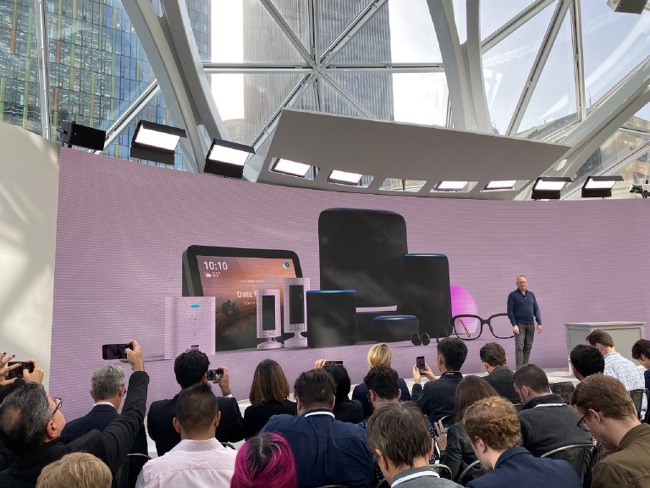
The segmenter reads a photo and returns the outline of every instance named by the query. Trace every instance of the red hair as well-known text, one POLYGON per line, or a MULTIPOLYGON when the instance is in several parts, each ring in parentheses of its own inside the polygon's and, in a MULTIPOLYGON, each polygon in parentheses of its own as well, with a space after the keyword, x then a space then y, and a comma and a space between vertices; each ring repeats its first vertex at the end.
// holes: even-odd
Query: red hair
POLYGON ((284 438, 274 433, 261 433, 247 440, 237 453, 234 473, 230 484, 230 488, 297 488, 297 476, 294 458, 290 447, 284 438))

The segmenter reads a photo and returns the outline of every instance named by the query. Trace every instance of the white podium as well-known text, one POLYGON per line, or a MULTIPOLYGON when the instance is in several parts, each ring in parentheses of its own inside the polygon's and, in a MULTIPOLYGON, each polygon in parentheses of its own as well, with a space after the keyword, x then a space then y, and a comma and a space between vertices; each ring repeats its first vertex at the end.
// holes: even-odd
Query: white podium
POLYGON ((636 341, 645 337, 644 330, 645 322, 635 321, 613 321, 611 322, 599 322, 565 323, 566 331, 567 349, 569 353, 577 344, 587 344, 586 337, 594 330, 599 329, 608 332, 614 340, 616 351, 632 361, 631 348, 636 341))

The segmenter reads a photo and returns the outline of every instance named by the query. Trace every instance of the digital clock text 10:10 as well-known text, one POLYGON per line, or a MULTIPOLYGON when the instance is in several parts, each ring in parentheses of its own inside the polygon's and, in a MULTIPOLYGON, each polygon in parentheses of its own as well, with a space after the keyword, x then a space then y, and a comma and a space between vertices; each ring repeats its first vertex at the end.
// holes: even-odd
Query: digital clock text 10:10
POLYGON ((228 263, 226 262, 222 262, 204 261, 203 263, 206 270, 214 271, 216 270, 220 271, 224 271, 228 269, 228 263))

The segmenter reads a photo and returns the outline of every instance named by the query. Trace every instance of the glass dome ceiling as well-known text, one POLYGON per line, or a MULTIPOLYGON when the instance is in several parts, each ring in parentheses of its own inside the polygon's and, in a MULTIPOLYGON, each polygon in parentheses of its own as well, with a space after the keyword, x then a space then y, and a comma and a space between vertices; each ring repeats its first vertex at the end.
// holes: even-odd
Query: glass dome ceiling
MULTIPOLYGON (((635 14, 613 12, 604 0, 481 1, 476 12, 465 1, 387 0, 201 0, 138 0, 124 5, 116 0, 24 0, 0 3, 0 60, 5 68, 0 75, 0 103, 2 120, 54 139, 57 125, 65 119, 109 131, 105 154, 127 159, 134 126, 140 118, 185 128, 199 125, 198 136, 183 145, 174 168, 196 171, 202 166, 197 157, 215 136, 254 146, 258 154, 248 160, 245 176, 254 180, 262 166, 281 111, 285 107, 358 117, 465 129, 451 108, 460 88, 442 60, 454 60, 463 44, 480 39, 480 60, 470 59, 480 70, 484 100, 492 133, 571 145, 565 161, 548 169, 548 175, 571 176, 575 180, 563 194, 563 198, 579 198, 581 184, 588 175, 621 175, 626 180, 615 187, 614 198, 638 198, 628 187, 650 176, 650 10, 635 14), (184 104, 201 98, 197 84, 186 82, 180 92, 174 68, 164 62, 165 42, 178 43, 180 31, 205 74, 216 135, 190 116, 184 104), (191 28, 187 31, 178 28, 178 10, 191 28), (155 22, 170 26, 171 34, 164 38, 155 22), (435 33, 441 26, 452 34, 435 33)), ((529 186, 516 198, 530 199, 529 186)))

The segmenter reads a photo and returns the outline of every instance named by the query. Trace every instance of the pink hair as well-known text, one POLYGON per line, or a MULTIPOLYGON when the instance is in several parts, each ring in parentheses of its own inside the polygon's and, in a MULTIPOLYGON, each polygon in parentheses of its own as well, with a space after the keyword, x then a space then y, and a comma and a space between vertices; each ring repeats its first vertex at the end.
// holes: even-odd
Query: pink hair
POLYGON ((294 458, 290 447, 284 438, 274 433, 261 433, 251 438, 241 447, 236 456, 235 469, 230 486, 232 488, 297 488, 297 476, 294 458))

